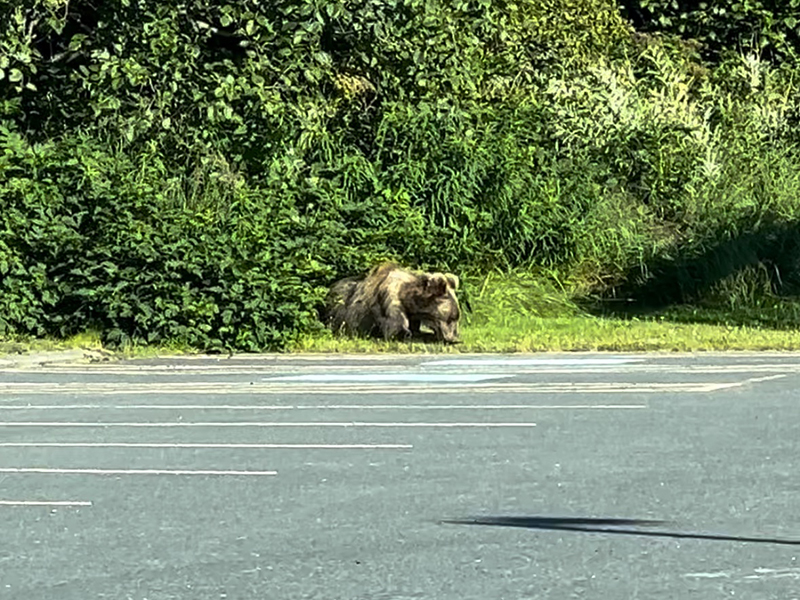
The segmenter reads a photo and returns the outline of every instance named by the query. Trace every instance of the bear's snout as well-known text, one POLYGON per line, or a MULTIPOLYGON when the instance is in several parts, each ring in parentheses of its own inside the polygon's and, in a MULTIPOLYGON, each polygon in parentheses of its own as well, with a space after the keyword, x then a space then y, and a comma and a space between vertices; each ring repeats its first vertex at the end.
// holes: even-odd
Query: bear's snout
POLYGON ((437 337, 442 341, 449 344, 457 344, 461 343, 459 336, 457 321, 453 323, 442 323, 436 328, 437 337))

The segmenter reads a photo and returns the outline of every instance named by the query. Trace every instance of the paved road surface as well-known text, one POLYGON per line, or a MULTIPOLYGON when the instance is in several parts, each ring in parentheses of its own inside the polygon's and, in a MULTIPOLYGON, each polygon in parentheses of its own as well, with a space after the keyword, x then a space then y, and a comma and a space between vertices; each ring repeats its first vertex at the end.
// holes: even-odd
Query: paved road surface
POLYGON ((351 600, 573 598, 800 599, 800 533, 800 392, 800 355, 679 355, 259 357, 163 360, 25 370, 0 370, 0 600, 334 599, 351 600), (468 524, 501 517, 525 517, 518 527, 468 524), (590 519, 637 519, 665 521, 659 524, 611 524, 590 519))

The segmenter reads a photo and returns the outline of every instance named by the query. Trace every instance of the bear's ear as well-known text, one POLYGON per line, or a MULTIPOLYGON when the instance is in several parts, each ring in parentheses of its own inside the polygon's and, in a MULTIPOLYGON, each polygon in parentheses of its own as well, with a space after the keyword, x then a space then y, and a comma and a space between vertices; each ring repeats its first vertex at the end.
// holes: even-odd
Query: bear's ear
POLYGON ((445 294, 447 290, 447 286, 446 281, 442 275, 437 273, 438 274, 422 274, 419 278, 419 282, 424 293, 430 297, 437 297, 445 294))
POLYGON ((460 283, 459 279, 456 275, 449 273, 444 274, 448 284, 448 285, 454 289, 458 289, 459 283, 460 283))

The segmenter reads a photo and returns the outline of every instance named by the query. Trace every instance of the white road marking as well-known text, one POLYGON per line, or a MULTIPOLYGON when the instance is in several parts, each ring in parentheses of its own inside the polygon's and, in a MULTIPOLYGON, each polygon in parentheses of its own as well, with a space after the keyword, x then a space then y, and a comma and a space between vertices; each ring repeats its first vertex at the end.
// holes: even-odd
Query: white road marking
POLYGON ((91 507, 93 502, 87 501, 24 501, 4 500, 0 500, 0 506, 31 506, 36 507, 40 506, 53 507, 91 507))
MULTIPOLYGON (((610 372, 619 373, 661 373, 690 372, 694 374, 711 374, 769 372, 795 372, 800 370, 800 363, 790 363, 739 364, 727 365, 678 365, 643 363, 625 363, 618 368, 610 369, 611 365, 574 367, 567 365, 538 366, 510 365, 504 366, 515 366, 513 374, 606 374, 610 372)), ((167 367, 160 366, 76 368, 50 368, 22 369, 0 368, 0 373, 76 375, 120 375, 136 377, 152 375, 178 377, 176 376, 253 375, 285 374, 288 368, 284 366, 271 366, 248 368, 213 365, 211 366, 189 366, 167 367)), ((306 373, 315 371, 324 373, 353 370, 354 365, 305 365, 302 370, 306 373)), ((442 366, 442 363, 425 363, 428 368, 442 366)), ((417 365, 407 365, 406 369, 410 371, 417 368, 417 365)), ((501 369, 496 374, 504 373, 501 369)), ((493 365, 481 365, 487 367, 493 365)))
MULTIPOLYGON (((519 383, 463 384, 456 386, 439 385, 421 386, 405 385, 401 386, 357 385, 334 383, 312 386, 292 384, 276 384, 272 385, 222 382, 188 383, 99 383, 79 384, 75 383, 56 385, 49 383, 0 383, 0 395, 45 395, 49 394, 98 395, 190 394, 195 395, 228 395, 232 394, 265 395, 285 394, 322 395, 388 394, 399 395, 422 394, 506 393, 549 394, 578 393, 658 393, 666 391, 689 393, 706 393, 754 382, 758 379, 749 379, 733 383, 725 382, 636 383, 632 382, 543 383, 519 383)), ((776 375, 769 378, 778 378, 786 375, 776 375)))
POLYGON ((411 404, 343 404, 321 405, 245 405, 223 404, 119 404, 115 405, 93 404, 28 404, 22 405, 0 404, 0 410, 111 410, 199 410, 266 411, 317 410, 528 410, 621 410, 644 409, 648 406, 644 404, 618 404, 544 405, 522 404, 457 404, 435 405, 411 404))
POLYGON ((800 579, 800 569, 798 568, 770 569, 772 568, 756 568, 753 575, 749 575, 742 578, 746 580, 763 579, 781 579, 785 578, 800 579))
POLYGON ((406 382, 455 383, 471 383, 494 379, 511 378, 514 374, 437 373, 398 373, 379 373, 363 374, 359 373, 339 374, 311 374, 291 375, 263 378, 262 381, 269 382, 286 382, 291 381, 325 383, 352 383, 375 382, 379 383, 394 382, 406 382))
POLYGON ((0 468, 0 473, 19 474, 80 474, 103 475, 195 475, 218 476, 270 476, 277 475, 277 471, 246 471, 224 470, 181 470, 159 469, 90 469, 68 468, 53 468, 24 467, 20 468, 0 468))
POLYGON ((727 572, 698 572, 694 573, 687 573, 683 576, 689 578, 704 579, 709 579, 730 578, 731 574, 727 572))
MULTIPOLYGON (((800 369, 800 364, 794 365, 777 364, 773 365, 733 365, 729 366, 653 365, 639 365, 635 364, 618 368, 544 368, 522 367, 513 369, 514 375, 524 375, 528 374, 545 375, 560 374, 564 375, 581 374, 585 375, 634 374, 659 374, 672 375, 676 374, 709 375, 723 375, 757 373, 781 373, 796 374, 800 369)), ((501 373, 505 371, 499 369, 495 372, 501 373)))
POLYGON ((207 428, 215 427, 224 428, 243 428, 250 427, 259 428, 308 427, 353 428, 525 428, 536 427, 536 423, 526 422, 349 422, 170 422, 37 422, 6 421, 0 423, 0 427, 35 427, 58 428, 207 428))
POLYGON ((419 364, 422 366, 547 366, 609 366, 647 362, 642 358, 619 357, 599 358, 522 358, 511 357, 490 359, 479 358, 435 360, 419 364))
POLYGON ((738 582, 747 581, 773 579, 782 579, 786 578, 795 579, 800 579, 800 569, 796 568, 775 569, 767 568, 757 568, 752 570, 751 574, 746 575, 741 572, 735 573, 722 571, 714 572, 697 572, 687 573, 682 576, 687 578, 700 579, 733 579, 738 582))
POLYGON ((406 444, 263 444, 235 443, 231 444, 219 443, 153 443, 101 442, 1 442, 0 447, 31 448, 134 448, 161 449, 319 449, 330 450, 334 449, 359 450, 386 449, 412 449, 414 445, 406 444))
POLYGON ((787 377, 787 374, 778 374, 776 375, 765 376, 759 377, 753 377, 742 381, 724 384, 718 384, 718 389, 721 389, 735 387, 741 387, 745 385, 780 379, 787 377))

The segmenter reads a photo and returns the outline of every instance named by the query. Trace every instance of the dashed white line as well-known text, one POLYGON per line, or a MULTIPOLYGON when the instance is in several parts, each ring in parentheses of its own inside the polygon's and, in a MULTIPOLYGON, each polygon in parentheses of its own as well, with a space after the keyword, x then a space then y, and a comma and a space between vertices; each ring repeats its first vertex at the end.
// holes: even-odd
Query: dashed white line
POLYGON ((730 578, 731 574, 727 572, 697 572, 687 573, 682 576, 689 578, 702 579, 711 579, 730 578))
POLYGON ((1 442, 0 447, 27 448, 133 448, 156 449, 296 449, 353 450, 388 450, 412 449, 414 445, 406 444, 265 444, 235 443, 231 444, 219 443, 183 443, 109 442, 1 442))
POLYGON ((87 501, 47 501, 5 500, 0 500, 0 506, 23 506, 38 507, 42 506, 47 507, 91 507, 93 502, 87 501))
MULTIPOLYGON (((263 376, 272 374, 281 375, 286 373, 286 367, 265 367, 247 368, 224 366, 147 367, 117 368, 100 367, 83 369, 67 368, 50 368, 22 369, 4 368, 0 367, 0 373, 79 375, 116 375, 138 377, 154 375, 168 377, 235 375, 263 376)), ((613 373, 660 373, 725 374, 763 372, 797 372, 800 368, 800 363, 777 363, 714 365, 682 365, 627 363, 613 369, 613 373)), ((489 367, 515 366, 513 372, 497 370, 495 374, 609 374, 611 365, 580 366, 490 365, 485 365, 489 367)), ((303 367, 304 371, 319 372, 344 371, 353 370, 353 365, 312 365, 303 367)), ((429 368, 441 365, 438 363, 425 365, 429 368)), ((417 366, 411 365, 405 368, 411 370, 417 366)))
POLYGON ((379 383, 394 382, 411 382, 450 383, 471 383, 494 379, 511 378, 515 374, 445 373, 391 373, 387 372, 364 374, 358 373, 336 374, 327 373, 313 374, 304 374, 277 376, 262 378, 263 382, 286 382, 290 381, 324 383, 354 383, 375 382, 379 383))
POLYGON ((77 474, 100 475, 180 475, 189 476, 193 475, 214 476, 270 476, 277 475, 277 471, 253 471, 219 470, 141 469, 94 469, 72 468, 46 468, 32 467, 10 468, 0 468, 0 473, 15 474, 77 474))
POLYGON ((776 374, 778 375, 773 375, 749 378, 741 381, 729 383, 722 383, 714 384, 714 390, 718 390, 738 387, 742 387, 749 384, 766 382, 767 381, 775 380, 787 377, 787 374, 776 374))
MULTIPOLYGON (((681 383, 610 383, 602 382, 543 384, 524 384, 518 383, 498 384, 465 383, 457 386, 435 385, 420 386, 412 385, 383 386, 379 385, 355 385, 334 383, 312 386, 282 383, 273 385, 220 382, 186 383, 122 384, 118 383, 88 384, 54 384, 12 383, 0 384, 0 395, 46 395, 50 394, 95 395, 146 395, 150 394, 205 395, 228 395, 235 394, 258 395, 376 395, 449 394, 522 393, 526 394, 625 393, 704 393, 747 384, 756 380, 744 380, 732 383, 719 382, 681 383)), ((785 375, 771 377, 777 378, 785 375)))
POLYGON ((95 404, 46 404, 42 405, 32 404, 0 404, 0 410, 101 410, 222 410, 245 411, 332 410, 529 410, 626 410, 647 408, 646 404, 548 405, 516 404, 477 404, 473 405, 457 404, 432 405, 412 404, 342 404, 320 405, 244 405, 222 404, 119 404, 115 405, 95 404))
POLYGON ((300 427, 312 428, 316 427, 325 428, 527 428, 536 427, 536 423, 526 422, 145 422, 69 422, 8 421, 0 423, 0 427, 34 427, 57 428, 208 428, 216 427, 223 428, 267 428, 300 427))
POLYGON ((610 366, 637 363, 644 363, 646 359, 625 357, 593 358, 522 358, 508 357, 510 358, 486 359, 481 358, 473 359, 457 359, 437 360, 421 363, 420 366, 436 367, 441 366, 585 366, 610 366))

